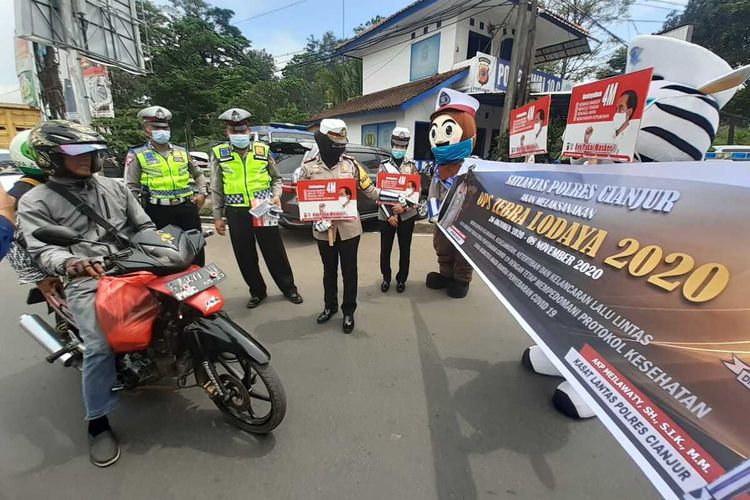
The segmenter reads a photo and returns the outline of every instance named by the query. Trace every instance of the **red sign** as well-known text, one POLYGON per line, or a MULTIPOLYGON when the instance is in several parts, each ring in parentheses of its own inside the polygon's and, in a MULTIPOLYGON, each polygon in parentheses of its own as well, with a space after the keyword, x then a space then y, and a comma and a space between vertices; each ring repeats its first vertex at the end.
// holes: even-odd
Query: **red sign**
POLYGON ((382 190, 391 193, 390 201, 386 201, 387 197, 381 197, 383 203, 392 205, 399 204, 398 198, 402 196, 406 198, 410 203, 418 204, 421 191, 421 176, 418 174, 407 174, 380 172, 377 178, 377 185, 382 190))
POLYGON ((514 158, 538 154, 547 153, 547 136, 549 121, 549 113, 551 98, 547 95, 535 101, 515 109, 511 113, 509 143, 510 158, 514 158))
POLYGON ((562 157, 609 159, 628 162, 633 160, 636 141, 653 70, 649 68, 643 70, 574 87, 572 91, 567 124, 563 140, 562 157))
POLYGON ((356 180, 352 178, 339 178, 337 179, 303 180, 298 181, 296 186, 298 199, 300 219, 302 221, 335 220, 358 220, 357 199, 357 189, 356 180))

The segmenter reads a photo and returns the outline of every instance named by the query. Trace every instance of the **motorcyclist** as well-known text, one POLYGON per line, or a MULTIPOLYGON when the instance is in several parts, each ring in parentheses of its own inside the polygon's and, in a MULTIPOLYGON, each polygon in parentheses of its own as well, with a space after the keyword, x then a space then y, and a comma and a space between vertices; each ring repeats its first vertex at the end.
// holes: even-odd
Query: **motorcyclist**
POLYGON ((52 274, 69 277, 65 292, 68 304, 85 347, 82 384, 89 438, 90 458, 94 465, 105 468, 120 459, 119 443, 109 424, 107 416, 117 407, 117 398, 112 389, 116 384, 115 358, 97 321, 95 309, 96 280, 104 275, 102 257, 117 250, 118 246, 141 230, 156 227, 124 184, 116 180, 92 175, 101 169, 107 146, 105 140, 92 128, 62 120, 51 120, 37 125, 30 133, 29 143, 37 163, 50 177, 47 183, 32 190, 21 199, 18 213, 29 251, 40 266, 52 274), (46 244, 34 237, 33 230, 52 225, 66 225, 87 240, 67 247, 46 244), (89 206, 95 215, 109 223, 111 230, 105 229, 94 217, 85 215, 83 205, 74 206, 65 191, 89 206))

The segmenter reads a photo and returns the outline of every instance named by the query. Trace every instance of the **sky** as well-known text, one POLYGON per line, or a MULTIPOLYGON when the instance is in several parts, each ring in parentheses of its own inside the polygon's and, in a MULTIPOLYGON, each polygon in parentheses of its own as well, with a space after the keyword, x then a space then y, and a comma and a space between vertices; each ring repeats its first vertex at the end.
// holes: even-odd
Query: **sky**
MULTIPOLYGON (((318 37, 327 31, 332 31, 341 37, 343 11, 343 28, 349 37, 353 28, 378 15, 387 16, 409 4, 410 0, 207 0, 215 5, 234 10, 236 23, 256 49, 264 49, 278 58, 277 65, 282 66, 293 56, 284 54, 301 50, 305 45, 306 38, 311 34, 318 37), (245 21, 241 21, 264 13, 268 14, 245 21), (287 5, 291 7, 267 13, 287 5)), ((20 102, 15 66, 13 37, 14 25, 13 0, 0 0, 0 102, 20 102)), ((638 21, 634 23, 618 22, 608 27, 617 35, 627 41, 639 34, 651 33, 658 30, 672 7, 679 8, 676 4, 686 4, 688 0, 636 0, 630 11, 631 18, 638 21)))

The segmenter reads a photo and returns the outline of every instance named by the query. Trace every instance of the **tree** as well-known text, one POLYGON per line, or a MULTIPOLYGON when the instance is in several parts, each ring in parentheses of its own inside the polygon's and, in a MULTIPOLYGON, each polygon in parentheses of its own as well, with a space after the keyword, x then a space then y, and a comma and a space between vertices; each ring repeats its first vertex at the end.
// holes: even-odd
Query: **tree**
POLYGON ((359 25, 353 29, 354 35, 359 35, 365 31, 379 24, 386 19, 385 17, 378 15, 371 19, 366 22, 359 25))
POLYGON ((606 65, 598 69, 595 74, 597 79, 602 79, 622 74, 625 72, 627 60, 627 49, 624 47, 620 47, 614 51, 606 63, 606 65))
POLYGON ((629 9, 634 0, 554 0, 547 6, 551 11, 572 23, 580 26, 587 30, 594 36, 603 41, 595 45, 589 54, 566 59, 544 66, 545 70, 557 74, 566 79, 580 80, 589 76, 602 64, 601 57, 614 46, 618 46, 619 42, 615 41, 603 26, 616 20, 628 19, 629 9))

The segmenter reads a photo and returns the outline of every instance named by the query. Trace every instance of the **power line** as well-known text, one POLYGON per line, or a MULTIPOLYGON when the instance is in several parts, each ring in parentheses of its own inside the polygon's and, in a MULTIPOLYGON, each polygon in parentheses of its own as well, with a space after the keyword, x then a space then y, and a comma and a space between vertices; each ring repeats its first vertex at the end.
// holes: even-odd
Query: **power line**
POLYGON ((239 20, 230 24, 234 25, 259 18, 300 4, 305 2, 308 0, 297 0, 297 1, 268 11, 239 20))

